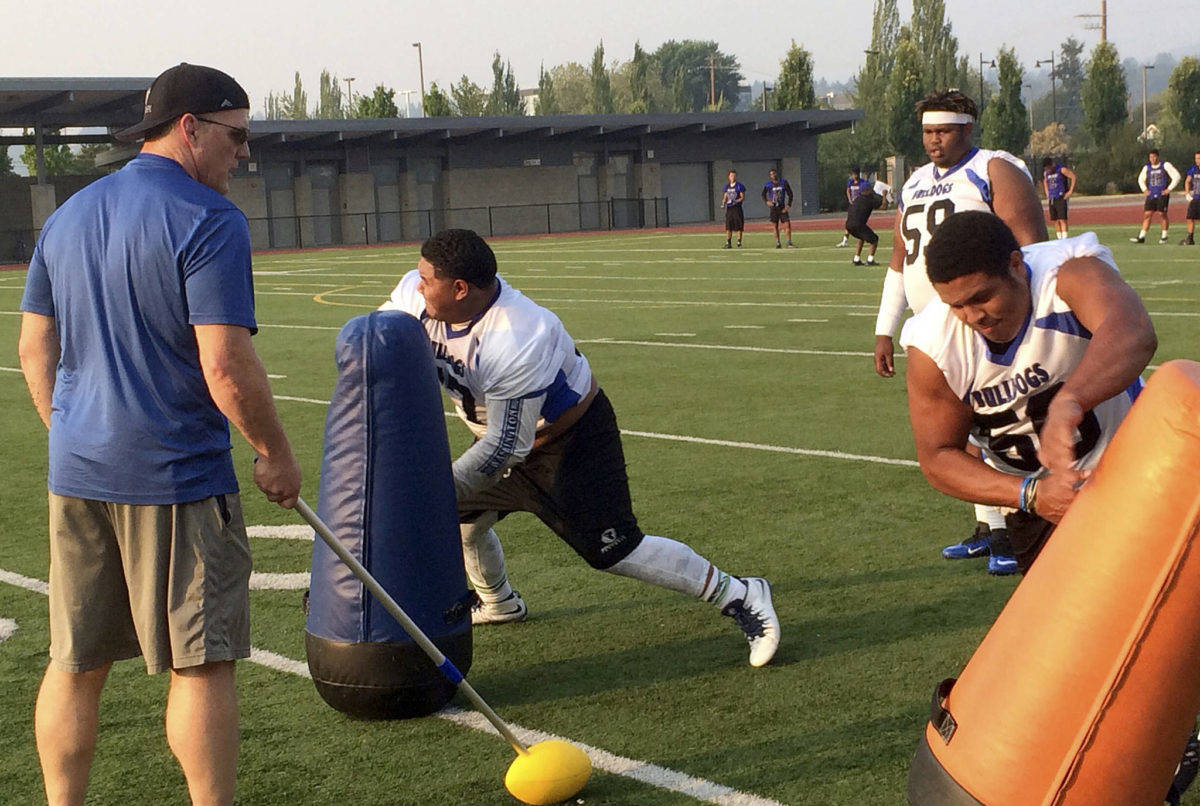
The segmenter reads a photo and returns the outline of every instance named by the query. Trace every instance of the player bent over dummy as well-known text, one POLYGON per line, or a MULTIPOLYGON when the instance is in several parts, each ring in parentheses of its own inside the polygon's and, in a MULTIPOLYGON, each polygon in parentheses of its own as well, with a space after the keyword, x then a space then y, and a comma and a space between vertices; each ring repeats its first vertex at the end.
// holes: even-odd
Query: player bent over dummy
MULTIPOLYGON (((1020 572, 1028 571, 1103 453, 1142 388, 1141 374, 1153 356, 1158 340, 1139 295, 1122 280, 1110 252, 1092 234, 1022 247, 1002 219, 988 212, 962 212, 949 216, 932 237, 926 252, 926 268, 937 297, 905 324, 900 340, 908 355, 907 383, 911 424, 921 470, 935 489, 973 503, 1001 506, 1020 572), (967 452, 969 435, 981 445, 987 465, 967 452)), ((1166 799, 1175 804, 1195 778, 1200 761, 1200 743, 1193 733, 1166 799)))
POLYGON ((417 268, 404 276, 381 308, 404 311, 421 319, 430 338, 440 380, 476 441, 453 464, 466 571, 478 598, 471 615, 475 625, 524 620, 528 606, 509 584, 501 544, 492 526, 511 511, 531 511, 594 568, 684 593, 710 603, 735 621, 750 644, 750 665, 763 666, 774 656, 781 635, 768 582, 760 577, 731 577, 681 542, 641 532, 632 510, 620 437, 613 408, 559 319, 498 277, 495 255, 485 241, 471 230, 451 229, 435 234, 423 244, 417 268))

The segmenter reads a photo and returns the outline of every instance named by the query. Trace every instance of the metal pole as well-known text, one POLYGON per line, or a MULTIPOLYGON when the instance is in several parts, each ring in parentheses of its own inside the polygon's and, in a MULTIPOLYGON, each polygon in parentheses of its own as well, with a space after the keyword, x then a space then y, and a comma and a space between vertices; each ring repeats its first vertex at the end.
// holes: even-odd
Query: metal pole
POLYGON ((1150 69, 1154 69, 1154 65, 1141 65, 1142 81, 1142 94, 1143 98, 1142 107, 1142 136, 1144 137, 1147 130, 1147 88, 1146 71, 1150 69))
POLYGON ((714 54, 709 54, 708 59, 708 65, 710 76, 710 107, 715 107, 715 58, 714 54))
POLYGON ((1029 104, 1028 109, 1030 130, 1032 134, 1034 125, 1033 122, 1033 110, 1032 108, 1033 104, 1032 85, 1028 84, 1023 84, 1023 87, 1029 90, 1029 104))
POLYGON ((1107 39, 1106 33, 1107 29, 1107 17, 1106 0, 1101 0, 1100 39, 1101 43, 1105 43, 1107 39))
POLYGON ((351 84, 356 79, 353 77, 348 77, 343 79, 347 84, 347 112, 351 111, 353 108, 353 97, 351 84))
POLYGON ((417 48, 418 52, 419 72, 420 81, 421 101, 420 107, 421 109, 421 118, 425 117, 424 101, 425 95, 425 84, 423 76, 423 57, 422 46, 420 42, 414 42, 413 47, 417 48))
POLYGON ((527 755, 528 749, 515 735, 508 726, 475 691, 456 668, 366 569, 337 539, 329 528, 302 498, 297 500, 296 510, 333 552, 341 560, 438 668, 471 702, 519 755, 527 755))
POLYGON ((551 208, 550 204, 546 204, 547 234, 551 234, 552 230, 551 217, 551 208))

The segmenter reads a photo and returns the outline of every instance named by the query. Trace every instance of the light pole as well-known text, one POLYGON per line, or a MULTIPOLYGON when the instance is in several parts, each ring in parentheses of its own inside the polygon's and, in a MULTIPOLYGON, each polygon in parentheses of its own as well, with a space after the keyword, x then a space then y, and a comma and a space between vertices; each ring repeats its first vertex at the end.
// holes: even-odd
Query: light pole
POLYGON ((1023 87, 1028 90, 1029 104, 1028 109, 1030 130, 1032 134, 1034 129, 1033 124, 1033 105, 1032 84, 1022 84, 1023 87))
POLYGON ((767 111, 768 104, 767 97, 768 92, 772 91, 772 88, 764 82, 763 84, 762 99, 762 111, 767 111))
POLYGON ((353 96, 351 84, 356 80, 354 77, 347 77, 343 79, 347 85, 347 110, 353 110, 353 96))
POLYGON ((407 118, 410 116, 411 104, 411 95, 418 91, 415 90, 401 90, 397 91, 405 96, 405 104, 403 117, 407 118))
POLYGON ((1057 122, 1057 114, 1056 97, 1055 80, 1056 76, 1055 57, 1053 51, 1049 59, 1037 60, 1035 66, 1039 67, 1048 63, 1051 67, 1050 75, 1052 96, 1052 122, 1057 122))
POLYGON ((1154 69, 1154 65, 1141 65, 1142 85, 1142 93, 1143 99, 1142 106, 1143 116, 1142 135, 1144 139, 1147 129, 1147 90, 1146 71, 1150 69, 1154 69))
POLYGON ((415 42, 411 45, 416 48, 418 52, 419 73, 420 81, 421 103, 420 102, 421 114, 421 118, 425 117, 424 103, 425 91, 425 85, 423 75, 423 56, 421 42, 415 42))
POLYGON ((996 66, 994 59, 986 63, 983 54, 980 52, 979 61, 980 87, 980 95, 978 107, 981 112, 984 104, 984 67, 995 68, 996 66))

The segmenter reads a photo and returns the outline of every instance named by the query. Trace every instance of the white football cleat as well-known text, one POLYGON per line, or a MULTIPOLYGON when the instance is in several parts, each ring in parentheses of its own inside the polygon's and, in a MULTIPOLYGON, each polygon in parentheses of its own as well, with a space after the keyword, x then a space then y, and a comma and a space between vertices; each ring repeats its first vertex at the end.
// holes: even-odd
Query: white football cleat
POLYGON ((778 647, 780 639, 780 625, 773 606, 769 583, 764 578, 754 577, 741 578, 748 588, 744 598, 730 603, 722 610, 722 614, 733 618, 745 636, 750 646, 749 664, 753 667, 760 667, 768 663, 773 657, 778 647))
POLYGON ((528 609, 526 604, 517 592, 513 591, 510 596, 498 602, 484 602, 476 596, 475 601, 471 608, 471 621, 473 625, 493 624, 522 621, 528 616, 528 609))

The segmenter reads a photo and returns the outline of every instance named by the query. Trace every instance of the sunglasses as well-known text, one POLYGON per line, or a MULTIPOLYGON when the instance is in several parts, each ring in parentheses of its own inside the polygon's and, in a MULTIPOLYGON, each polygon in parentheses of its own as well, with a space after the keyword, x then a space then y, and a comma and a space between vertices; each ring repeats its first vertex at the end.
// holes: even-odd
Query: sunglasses
POLYGON ((248 128, 237 127, 217 121, 201 117, 196 115, 196 119, 211 124, 217 125, 230 130, 229 138, 237 145, 242 145, 247 143, 249 135, 248 128))

